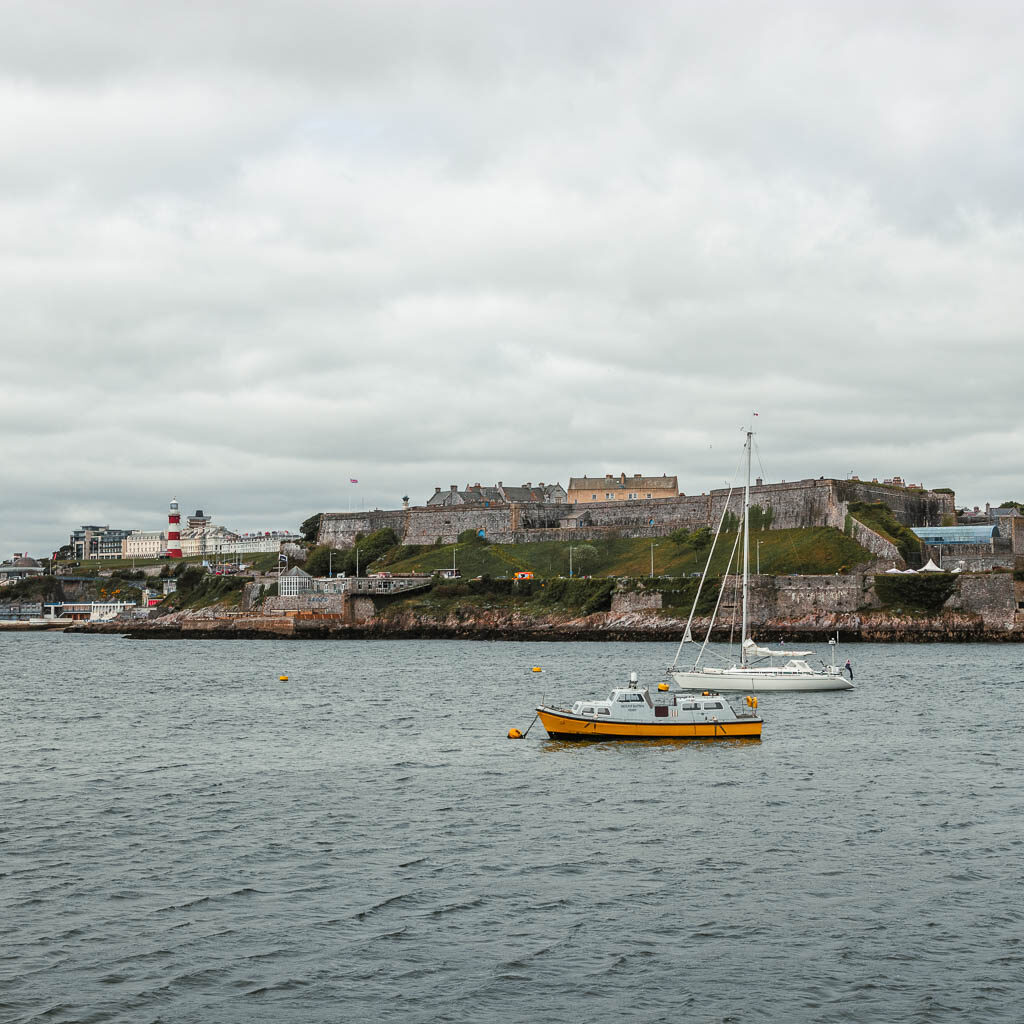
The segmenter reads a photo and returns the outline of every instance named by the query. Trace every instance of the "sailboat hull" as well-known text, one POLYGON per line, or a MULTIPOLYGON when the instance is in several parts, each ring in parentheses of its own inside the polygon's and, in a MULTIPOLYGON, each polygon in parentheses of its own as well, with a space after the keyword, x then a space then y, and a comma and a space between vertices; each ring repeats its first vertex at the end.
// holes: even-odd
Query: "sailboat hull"
POLYGON ((750 693, 779 692, 816 692, 849 690, 854 688, 852 681, 839 674, 810 673, 788 670, 784 667, 756 669, 737 668, 722 669, 709 668, 696 671, 674 671, 670 674, 681 690, 702 690, 710 687, 721 692, 746 692, 750 693))

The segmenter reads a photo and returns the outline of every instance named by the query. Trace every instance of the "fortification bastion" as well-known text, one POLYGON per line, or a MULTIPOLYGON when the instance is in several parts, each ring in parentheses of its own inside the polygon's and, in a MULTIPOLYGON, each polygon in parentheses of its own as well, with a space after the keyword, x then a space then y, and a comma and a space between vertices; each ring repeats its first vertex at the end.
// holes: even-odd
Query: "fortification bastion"
MULTIPOLYGON (((683 495, 673 498, 597 502, 582 504, 544 503, 493 505, 489 507, 427 506, 353 513, 323 513, 316 541, 342 549, 354 546, 357 537, 390 526, 403 544, 453 543, 465 530, 473 530, 495 543, 524 543, 547 540, 589 540, 610 536, 659 537, 679 528, 716 527, 726 501, 737 516, 742 514, 743 489, 734 490, 731 497, 725 488, 698 495, 683 495)), ((847 480, 821 478, 751 486, 751 503, 770 515, 770 529, 824 526, 844 529, 850 501, 885 502, 906 526, 939 526, 946 516, 955 515, 955 495, 950 491, 935 491, 847 480)))

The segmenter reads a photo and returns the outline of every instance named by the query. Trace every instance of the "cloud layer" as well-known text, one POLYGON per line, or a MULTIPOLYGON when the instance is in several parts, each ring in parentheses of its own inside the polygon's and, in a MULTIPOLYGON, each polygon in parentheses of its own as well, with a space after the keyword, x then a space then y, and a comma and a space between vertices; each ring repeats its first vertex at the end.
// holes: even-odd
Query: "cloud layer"
POLYGON ((733 470, 740 428, 757 409, 764 469, 771 479, 854 473, 955 487, 962 501, 1022 499, 1018 353, 1024 316, 1024 102, 1021 15, 1013 4, 835 5, 538 3, 219 4, 209 10, 165 3, 7 3, 0 55, 0 131, 12 144, 0 166, 0 272, 5 285, 3 435, 0 550, 49 551, 83 521, 156 529, 171 494, 238 529, 293 526, 313 511, 424 500, 437 484, 561 479, 587 472, 676 472, 688 493, 720 485, 733 470))

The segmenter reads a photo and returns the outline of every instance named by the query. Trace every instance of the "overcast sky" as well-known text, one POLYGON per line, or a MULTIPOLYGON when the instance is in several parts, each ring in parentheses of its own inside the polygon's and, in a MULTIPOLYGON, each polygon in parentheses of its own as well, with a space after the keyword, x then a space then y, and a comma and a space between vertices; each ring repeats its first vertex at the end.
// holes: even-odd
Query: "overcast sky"
POLYGON ((540 2, 183 2, 3 0, 0 45, 0 278, 3 282, 0 553, 52 551, 82 522, 158 530, 171 495, 236 530, 294 527, 313 511, 423 503, 437 485, 561 480, 586 473, 675 473, 687 494, 720 485, 734 472, 743 428, 753 409, 767 478, 891 476, 955 489, 960 503, 1024 499, 1021 346, 1024 323, 1024 11, 1018 3, 540 2))

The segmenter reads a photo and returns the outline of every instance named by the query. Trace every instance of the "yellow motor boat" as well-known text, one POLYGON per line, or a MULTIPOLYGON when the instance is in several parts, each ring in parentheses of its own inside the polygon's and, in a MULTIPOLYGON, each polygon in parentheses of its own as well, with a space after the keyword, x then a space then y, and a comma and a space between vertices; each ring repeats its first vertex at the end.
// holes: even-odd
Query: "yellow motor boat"
POLYGON ((542 705, 537 707, 537 715, 551 738, 567 740, 666 739, 759 739, 764 721, 757 715, 757 697, 747 696, 740 712, 718 693, 707 690, 699 694, 668 692, 665 683, 653 695, 648 688, 639 686, 636 673, 631 673, 629 685, 615 688, 607 699, 577 701, 569 708, 542 705))

